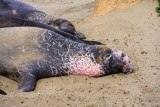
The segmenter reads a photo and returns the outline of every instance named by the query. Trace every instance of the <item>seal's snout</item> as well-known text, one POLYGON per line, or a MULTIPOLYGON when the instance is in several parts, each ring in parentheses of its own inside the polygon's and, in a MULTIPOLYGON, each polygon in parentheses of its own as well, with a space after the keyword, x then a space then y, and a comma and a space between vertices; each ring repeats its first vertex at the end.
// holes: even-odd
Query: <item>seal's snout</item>
POLYGON ((125 54, 120 51, 114 50, 113 51, 111 60, 110 67, 114 70, 118 70, 124 73, 129 73, 133 72, 133 66, 131 61, 129 57, 125 54))
POLYGON ((124 56, 122 61, 124 65, 123 66, 122 72, 125 73, 132 73, 134 71, 132 63, 127 55, 124 56))

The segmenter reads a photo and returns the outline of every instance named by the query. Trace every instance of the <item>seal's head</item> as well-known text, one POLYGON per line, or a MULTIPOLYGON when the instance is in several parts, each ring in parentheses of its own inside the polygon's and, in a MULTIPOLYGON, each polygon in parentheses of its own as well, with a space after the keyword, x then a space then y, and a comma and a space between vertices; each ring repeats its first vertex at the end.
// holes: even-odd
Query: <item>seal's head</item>
POLYGON ((78 32, 77 32, 75 27, 70 21, 63 19, 54 19, 56 20, 52 20, 49 24, 53 26, 53 27, 57 29, 68 33, 79 37, 81 39, 85 39, 86 38, 82 33, 78 32))
POLYGON ((116 50, 115 50, 110 49, 106 50, 100 53, 101 61, 100 60, 102 67, 102 68, 107 76, 107 74, 119 73, 121 72, 124 73, 129 73, 133 72, 133 67, 131 62, 128 56, 120 51, 116 50))
POLYGON ((65 32, 72 34, 75 34, 76 29, 75 29, 74 25, 70 22, 64 19, 55 19, 57 20, 52 20, 49 24, 56 28, 57 29, 58 29, 65 32))

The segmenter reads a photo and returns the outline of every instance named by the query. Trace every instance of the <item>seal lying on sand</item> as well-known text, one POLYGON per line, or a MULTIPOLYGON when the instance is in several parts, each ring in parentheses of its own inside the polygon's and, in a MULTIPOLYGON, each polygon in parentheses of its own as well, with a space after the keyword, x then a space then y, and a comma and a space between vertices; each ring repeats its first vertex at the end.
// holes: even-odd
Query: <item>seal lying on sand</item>
POLYGON ((133 69, 132 65, 128 56, 120 51, 114 50, 103 46, 97 45, 90 45, 82 43, 75 42, 65 38, 57 33, 48 30, 37 28, 7 28, 0 30, 0 34, 4 34, 0 36, 0 75, 5 76, 17 81, 19 85, 19 89, 22 91, 31 91, 35 89, 37 79, 57 76, 72 75, 82 75, 86 76, 95 77, 103 76, 115 73, 132 73, 133 69))
POLYGON ((24 19, 38 22, 45 24, 51 25, 56 28, 60 30, 71 34, 80 38, 81 39, 85 39, 85 36, 81 33, 77 32, 73 24, 70 22, 66 20, 62 19, 56 19, 51 17, 45 13, 29 5, 24 3, 24 2, 17 0, 1 0, 0 3, 0 15, 9 17, 14 18, 24 19))

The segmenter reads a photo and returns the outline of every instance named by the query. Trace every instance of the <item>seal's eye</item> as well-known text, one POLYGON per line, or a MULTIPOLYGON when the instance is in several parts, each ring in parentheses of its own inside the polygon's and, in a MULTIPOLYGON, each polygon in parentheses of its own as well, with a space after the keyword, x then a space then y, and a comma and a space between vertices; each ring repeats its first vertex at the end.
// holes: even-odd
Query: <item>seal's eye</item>
POLYGON ((104 63, 107 63, 111 57, 110 53, 109 55, 108 53, 106 56, 105 54, 104 63))
POLYGON ((108 55, 107 53, 106 58, 110 57, 109 53, 108 55))
POLYGON ((105 60, 109 61, 108 60, 110 59, 111 55, 109 54, 108 53, 105 57, 105 60))

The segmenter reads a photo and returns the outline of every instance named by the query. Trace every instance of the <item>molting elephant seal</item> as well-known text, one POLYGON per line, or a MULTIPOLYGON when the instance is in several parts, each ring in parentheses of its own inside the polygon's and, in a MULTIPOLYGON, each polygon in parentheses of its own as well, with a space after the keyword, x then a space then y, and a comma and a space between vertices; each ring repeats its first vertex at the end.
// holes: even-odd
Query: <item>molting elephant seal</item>
POLYGON ((104 46, 98 45, 90 45, 83 43, 79 43, 66 38, 52 31, 44 29, 36 28, 26 28, 6 28, 0 30, 0 34, 4 34, 0 36, 0 74, 14 80, 18 82, 19 86, 17 87, 21 90, 26 92, 34 90, 36 85, 37 80, 43 78, 59 76, 70 75, 81 75, 93 77, 98 77, 120 72, 125 73, 129 73, 133 72, 133 67, 131 62, 128 56, 120 51, 108 48, 104 46))

